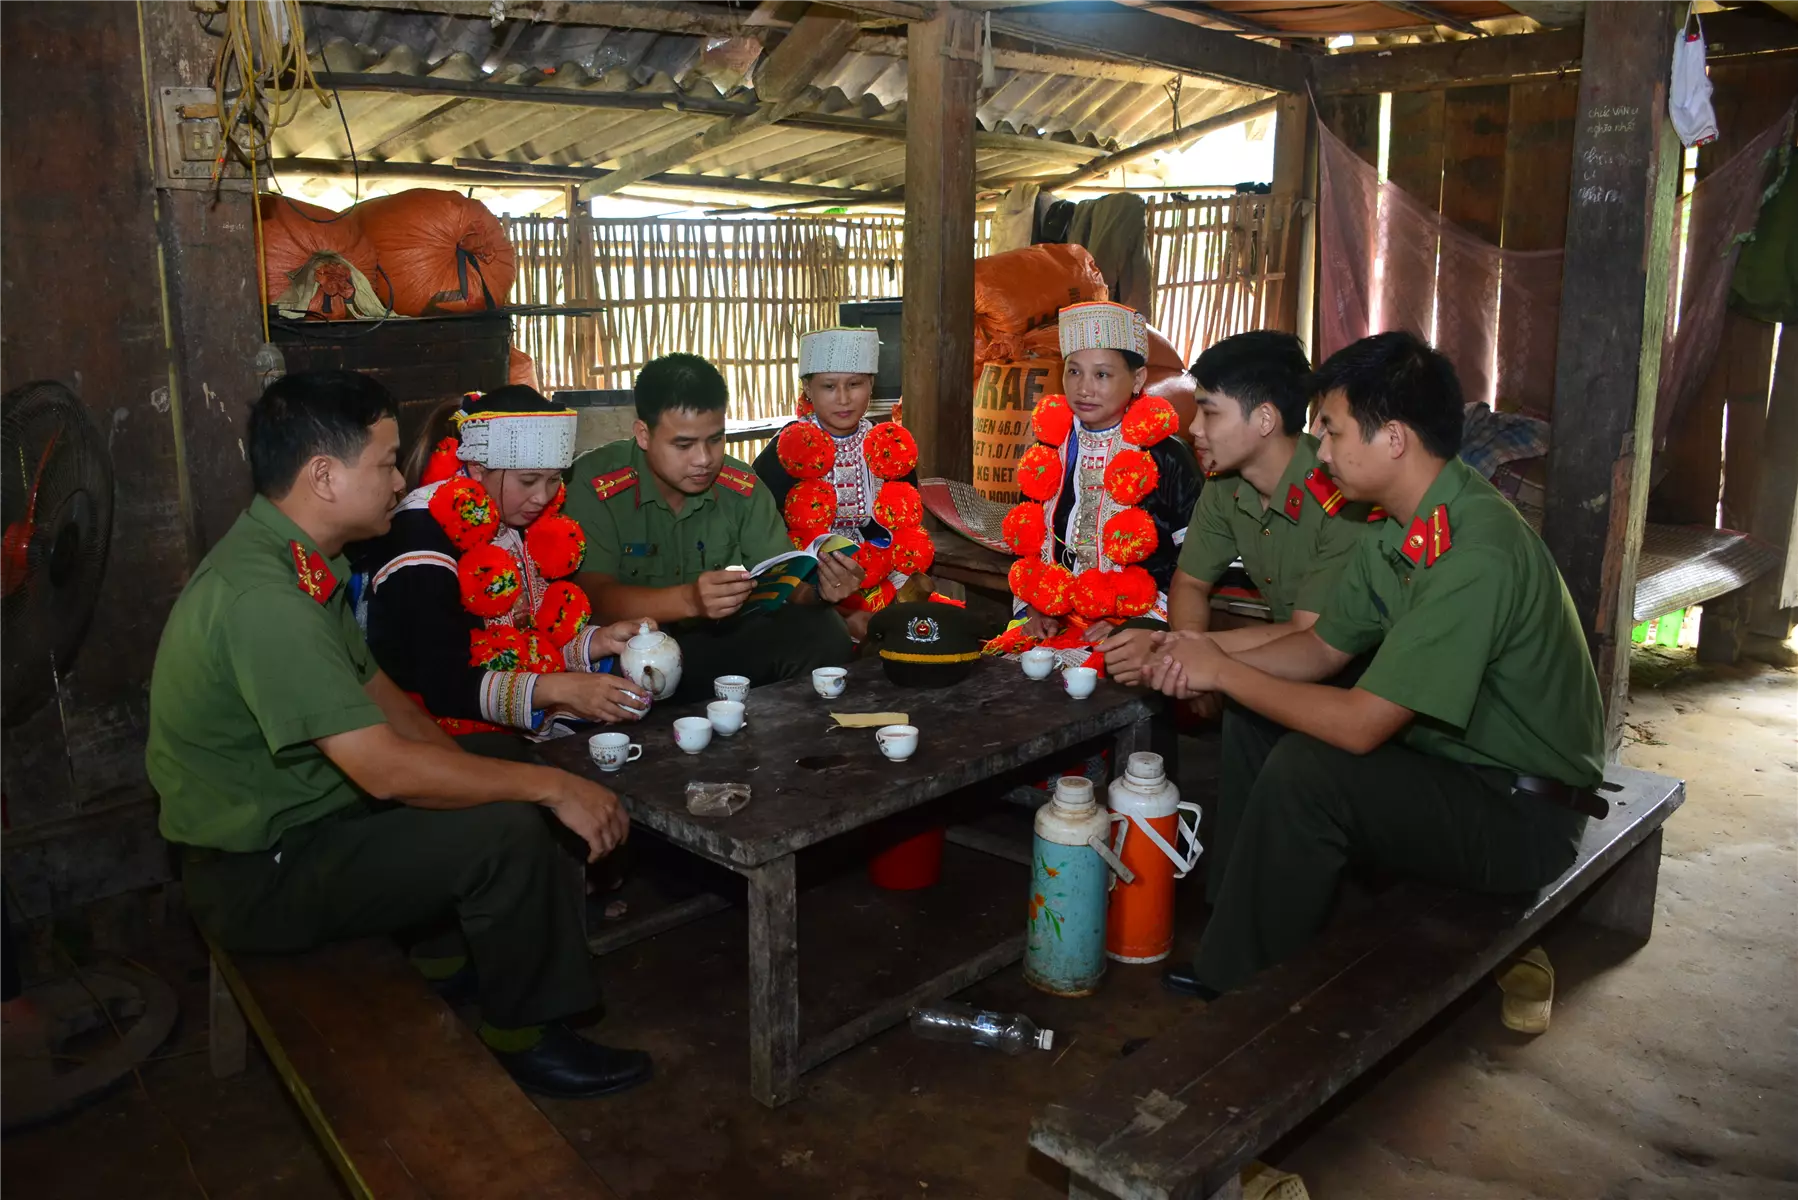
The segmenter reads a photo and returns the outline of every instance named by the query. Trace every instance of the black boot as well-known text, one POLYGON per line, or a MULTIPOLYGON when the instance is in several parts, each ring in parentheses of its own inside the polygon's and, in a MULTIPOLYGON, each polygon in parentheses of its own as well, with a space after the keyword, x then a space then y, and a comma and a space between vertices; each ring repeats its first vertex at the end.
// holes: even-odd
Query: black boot
POLYGON ((1209 1002, 1218 998, 1219 993, 1198 980, 1190 964, 1186 965, 1173 964, 1166 967, 1161 975, 1161 982, 1167 990, 1184 996, 1195 997, 1209 1002))
POLYGON ((561 1023, 546 1026, 538 1045, 523 1051, 493 1051, 495 1057, 525 1091, 554 1099, 585 1099, 619 1093, 649 1080, 654 1072, 650 1055, 641 1051, 610 1048, 580 1036, 561 1023))

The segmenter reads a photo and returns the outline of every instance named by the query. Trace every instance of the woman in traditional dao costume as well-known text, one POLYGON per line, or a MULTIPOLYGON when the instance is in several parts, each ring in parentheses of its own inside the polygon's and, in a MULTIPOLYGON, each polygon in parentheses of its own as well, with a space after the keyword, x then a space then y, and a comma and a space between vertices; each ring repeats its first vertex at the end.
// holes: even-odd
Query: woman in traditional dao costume
POLYGON ((861 587, 839 606, 856 641, 864 640, 870 616, 898 599, 926 599, 932 588, 926 575, 935 553, 922 521, 922 504, 916 486, 917 444, 895 418, 878 426, 867 418, 881 345, 875 329, 831 328, 802 335, 799 345, 799 369, 803 390, 796 419, 759 453, 752 467, 779 503, 794 546, 801 549, 823 533, 837 533, 859 544, 855 557, 865 570, 861 587))
POLYGON ((422 441, 414 458, 430 455, 417 476, 421 483, 399 503, 389 533, 355 548, 369 646, 383 669, 453 736, 489 735, 469 742, 470 748, 504 754, 522 749, 516 735, 553 736, 556 716, 609 722, 639 720, 650 699, 633 681, 608 673, 640 621, 627 621, 603 628, 589 624, 589 599, 569 578, 581 564, 586 545, 578 523, 561 513, 563 471, 574 459, 576 414, 524 385, 468 395, 446 419, 451 435, 422 441))
POLYGON ((1059 322, 1065 393, 1040 399, 1031 417, 1036 441, 1020 458, 1016 476, 1024 498, 1005 516, 1001 535, 1018 559, 1009 571, 1015 622, 988 650, 1010 654, 1041 644, 1059 650, 1064 663, 1081 663, 1097 656, 1093 647, 1121 625, 1166 628, 1168 587, 1203 478, 1195 456, 1180 434, 1178 417, 1167 400, 1142 394, 1148 343, 1145 317, 1124 305, 1093 301, 1061 309, 1059 322))

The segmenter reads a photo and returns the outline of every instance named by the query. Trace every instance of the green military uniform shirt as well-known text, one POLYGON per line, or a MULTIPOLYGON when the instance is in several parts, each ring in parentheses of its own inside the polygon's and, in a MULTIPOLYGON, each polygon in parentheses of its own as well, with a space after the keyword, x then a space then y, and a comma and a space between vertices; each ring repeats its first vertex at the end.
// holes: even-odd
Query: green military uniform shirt
POLYGON ((1265 505, 1255 487, 1235 473, 1209 479, 1195 507, 1178 561, 1178 570, 1204 583, 1214 584, 1238 555, 1277 623, 1288 621, 1294 610, 1321 612, 1351 552, 1365 531, 1367 505, 1345 505, 1317 458, 1318 439, 1301 433, 1292 459, 1272 492, 1272 503, 1265 505))
POLYGON ((1417 713, 1402 739, 1414 749, 1446 758, 1554 779, 1578 787, 1596 786, 1603 774, 1602 708, 1596 677, 1571 598, 1547 548, 1508 501, 1465 463, 1449 460, 1425 495, 1409 529, 1388 517, 1355 549, 1315 629, 1324 642, 1349 655, 1378 649, 1357 686, 1417 713))
POLYGON ((671 508, 653 479, 642 451, 631 438, 593 449, 576 460, 570 468, 564 511, 580 523, 587 541, 583 571, 606 575, 626 585, 662 588, 688 583, 704 572, 736 565, 751 567, 792 548, 782 517, 766 485, 741 461, 728 456, 717 480, 705 493, 688 496, 678 513, 671 508))
POLYGON ((267 499, 259 496, 203 560, 171 611, 160 642, 152 674, 146 759, 149 776, 161 799, 160 830, 171 841, 228 851, 265 851, 276 844, 284 830, 314 821, 363 797, 361 791, 313 744, 317 739, 381 723, 386 718, 363 688, 378 670, 347 601, 349 563, 342 557, 324 560, 311 540, 267 499))

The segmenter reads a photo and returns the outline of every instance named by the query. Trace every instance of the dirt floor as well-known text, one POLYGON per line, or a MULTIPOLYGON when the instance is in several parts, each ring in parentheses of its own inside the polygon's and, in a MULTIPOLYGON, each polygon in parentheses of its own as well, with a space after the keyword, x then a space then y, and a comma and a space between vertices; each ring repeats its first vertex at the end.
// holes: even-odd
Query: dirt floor
MULTIPOLYGON (((1656 937, 1633 955, 1606 935, 1562 924, 1545 941, 1561 979, 1551 1032, 1533 1041, 1504 1031, 1495 988, 1483 986, 1372 1077, 1356 1086, 1273 1155, 1323 1200, 1412 1197, 1470 1198, 1798 1197, 1798 846, 1798 672, 1762 667, 1698 670, 1687 653, 1638 658, 1625 761, 1687 779, 1688 802, 1667 827, 1656 937)), ((1031 1115, 1114 1060, 1125 1040, 1155 1034, 1187 1010, 1155 986, 1155 968, 1115 969, 1098 998, 1060 1002, 1032 992, 1011 969, 965 995, 988 1007, 1022 1010, 1059 1033, 1055 1052, 1012 1059, 890 1031, 807 1076, 798 1101, 771 1112, 746 1097, 744 921, 729 912, 640 944, 600 962, 609 1014, 597 1036, 654 1052, 659 1076, 650 1086, 615 1100, 545 1105, 553 1120, 623 1198, 999 1197, 1044 1200, 1065 1194, 1066 1174, 1025 1147, 1031 1115)), ((241 1078, 216 1083, 206 1069, 203 959, 192 939, 175 928, 142 957, 183 991, 184 1025, 142 1077, 72 1118, 4 1141, 4 1184, 7 1197, 305 1198, 341 1195, 336 1179, 260 1054, 241 1078)), ((1024 869, 952 847, 943 887, 913 896, 876 892, 853 868, 822 880, 802 898, 802 994, 818 1026, 834 1024, 872 995, 905 988, 1016 929, 1024 869)), ((1184 749, 1188 794, 1207 795, 1204 742, 1184 749)))

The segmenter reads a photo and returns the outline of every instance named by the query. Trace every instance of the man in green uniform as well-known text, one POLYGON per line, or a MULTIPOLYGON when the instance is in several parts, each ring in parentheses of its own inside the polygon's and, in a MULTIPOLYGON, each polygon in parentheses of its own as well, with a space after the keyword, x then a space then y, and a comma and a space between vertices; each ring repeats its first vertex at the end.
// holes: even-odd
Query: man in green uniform
POLYGON ((346 543, 384 533, 404 482, 397 468, 397 406, 381 384, 350 371, 286 376, 272 384, 250 411, 246 443, 257 497, 199 566, 171 612, 159 646, 151 683, 147 768, 161 801, 160 830, 182 853, 187 900, 202 928, 227 951, 289 954, 342 938, 421 931, 448 920, 459 923, 478 983, 483 1039, 522 1086, 540 1094, 570 1098, 618 1092, 650 1077, 649 1056, 588 1042, 563 1023, 596 1003, 582 920, 583 891, 576 863, 557 835, 584 842, 589 862, 609 852, 628 835, 628 818, 610 790, 556 769, 466 754, 376 666, 349 607, 346 543))
POLYGON ((802 587, 773 611, 741 612, 754 586, 747 568, 792 549, 784 522, 765 484, 742 462, 723 453, 727 386, 713 365, 692 354, 671 354, 648 363, 636 381, 635 436, 589 451, 570 467, 565 512, 579 522, 588 541, 583 569, 576 578, 602 618, 652 617, 677 639, 683 653, 683 671, 675 702, 711 698, 713 678, 726 674, 746 675, 754 686, 803 675, 818 667, 844 665, 853 653, 844 619, 830 606, 846 598, 860 581, 861 568, 832 554, 819 564, 815 586, 802 587))
MULTIPOLYGON (((1240 652, 1312 626, 1366 526, 1367 504, 1348 504, 1329 473, 1317 460, 1318 440, 1305 432, 1310 365, 1296 336, 1272 330, 1238 334, 1209 347, 1191 367, 1198 387, 1198 412, 1192 428, 1202 457, 1212 472, 1192 515, 1168 594, 1171 632, 1192 635, 1209 632, 1211 588, 1238 556, 1268 605, 1272 620, 1209 635, 1223 651, 1240 652)), ((1206 693, 1196 700, 1202 716, 1223 716, 1220 794, 1246 797, 1270 743, 1286 730, 1248 709, 1206 693)), ((1108 670, 1120 683, 1138 684, 1153 646, 1164 644, 1145 631, 1126 631, 1105 644, 1108 670)), ((1205 860, 1205 895, 1216 902, 1242 806, 1223 802, 1213 812, 1212 850, 1205 860)))
POLYGON ((1169 967, 1163 979, 1172 990, 1208 997, 1229 990, 1298 949, 1324 924, 1345 867, 1373 865, 1452 885, 1499 893, 1536 889, 1554 880, 1572 862, 1603 771, 1602 713, 1597 682, 1570 597, 1545 546, 1504 498, 1458 458, 1463 397, 1448 359, 1407 333, 1386 333, 1357 342, 1323 364, 1311 385, 1323 398, 1321 456, 1347 497, 1377 503, 1388 516, 1355 548, 1315 626, 1245 651, 1226 653, 1208 636, 1170 641, 1150 672, 1150 683, 1175 696, 1217 691, 1287 729, 1277 739, 1239 750, 1262 757, 1249 793, 1219 798, 1242 809, 1218 898, 1192 968, 1169 967), (1353 688, 1321 686, 1355 657, 1372 651, 1372 660, 1353 688))

